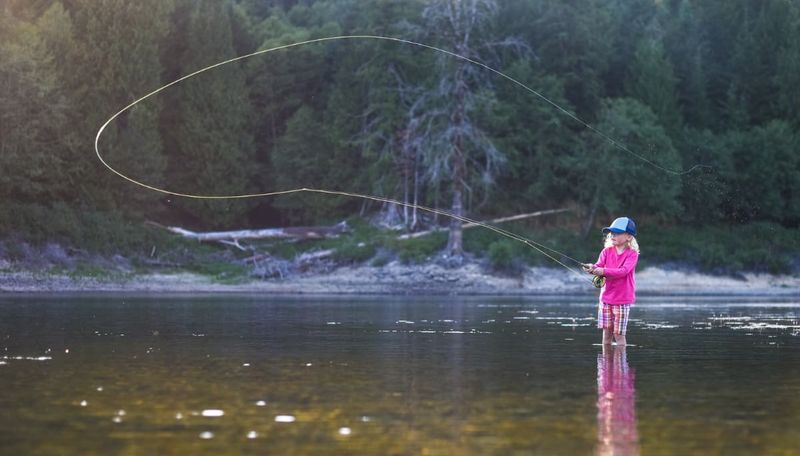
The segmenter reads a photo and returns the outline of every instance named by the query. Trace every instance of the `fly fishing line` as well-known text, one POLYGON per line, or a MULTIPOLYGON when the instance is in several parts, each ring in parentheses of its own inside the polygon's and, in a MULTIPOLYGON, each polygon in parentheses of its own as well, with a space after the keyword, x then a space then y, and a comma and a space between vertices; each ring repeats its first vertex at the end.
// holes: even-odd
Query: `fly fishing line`
POLYGON ((109 165, 100 153, 99 142, 104 131, 116 118, 141 102, 181 82, 213 69, 236 62, 272 52, 315 43, 349 40, 380 40, 415 46, 434 51, 478 66, 509 81, 537 97, 599 136, 617 148, 658 169, 674 175, 685 175, 704 165, 695 165, 687 170, 675 170, 664 167, 631 150, 620 142, 602 132, 537 91, 508 75, 485 64, 475 60, 438 47, 405 39, 375 35, 343 35, 314 39, 278 46, 229 59, 197 70, 160 87, 130 103, 108 119, 98 130, 94 142, 94 146, 97 157, 106 168, 123 179, 141 187, 163 194, 186 198, 206 200, 240 199, 276 196, 302 192, 352 197, 399 205, 449 217, 463 222, 472 223, 533 248, 556 263, 584 279, 584 275, 565 264, 554 255, 581 265, 582 263, 556 250, 532 240, 495 226, 442 210, 380 197, 341 191, 307 188, 257 193, 229 195, 208 195, 181 193, 149 185, 128 176, 109 165))

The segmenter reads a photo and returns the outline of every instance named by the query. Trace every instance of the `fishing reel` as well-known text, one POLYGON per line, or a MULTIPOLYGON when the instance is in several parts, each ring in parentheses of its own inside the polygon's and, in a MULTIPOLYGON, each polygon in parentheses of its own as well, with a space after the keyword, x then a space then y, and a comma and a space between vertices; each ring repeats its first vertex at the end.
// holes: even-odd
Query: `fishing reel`
POLYGON ((593 285, 598 289, 603 287, 605 283, 605 277, 603 276, 594 276, 592 280, 593 285))

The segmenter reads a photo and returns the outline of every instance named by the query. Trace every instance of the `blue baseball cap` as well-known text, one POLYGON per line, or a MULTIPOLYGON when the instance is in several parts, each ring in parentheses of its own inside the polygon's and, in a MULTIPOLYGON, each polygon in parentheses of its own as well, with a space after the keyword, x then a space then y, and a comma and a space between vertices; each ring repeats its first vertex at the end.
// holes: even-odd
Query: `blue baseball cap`
POLYGON ((614 233, 627 233, 636 236, 637 232, 636 226, 635 222, 631 219, 627 217, 620 217, 615 219, 609 227, 602 228, 603 233, 611 232, 614 233))

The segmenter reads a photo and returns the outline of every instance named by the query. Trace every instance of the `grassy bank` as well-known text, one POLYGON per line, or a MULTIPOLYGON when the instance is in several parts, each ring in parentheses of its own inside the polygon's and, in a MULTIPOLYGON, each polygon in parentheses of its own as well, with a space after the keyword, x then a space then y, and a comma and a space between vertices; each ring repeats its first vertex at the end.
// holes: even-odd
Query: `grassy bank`
MULTIPOLYGON (((800 268, 800 244, 797 231, 768 223, 754 223, 732 226, 708 226, 689 229, 678 227, 651 227, 637 238, 642 252, 641 267, 665 263, 680 266, 696 268, 700 271, 723 274, 734 274, 744 272, 765 272, 775 274, 799 272, 800 268)), ((533 248, 512 240, 501 238, 486 230, 478 231, 472 230, 465 235, 465 246, 468 251, 487 258, 497 268, 513 268, 515 264, 544 265, 551 261, 533 248)), ((598 233, 587 238, 562 230, 533 231, 511 230, 526 237, 581 261, 590 261, 596 258, 602 247, 603 237, 598 233)))
MULTIPOLYGON (((782 274, 797 272, 800 268, 800 244, 797 231, 766 223, 754 223, 735 226, 709 226, 688 230, 677 227, 651 227, 638 238, 642 251, 641 266, 664 264, 695 268, 705 272, 724 274, 735 274, 745 272, 763 272, 782 274)), ((447 233, 441 232, 413 239, 397 240, 398 233, 381 230, 358 221, 351 221, 352 232, 342 238, 321 241, 263 246, 270 252, 287 258, 305 251, 320 249, 336 249, 336 261, 356 263, 369 262, 377 267, 395 259, 407 264, 422 263, 433 259, 446 247, 447 233)), ((473 228, 464 232, 464 250, 497 270, 511 272, 522 267, 552 265, 553 261, 532 247, 482 228, 473 228)), ((598 233, 587 238, 565 230, 527 230, 521 226, 505 226, 507 230, 581 261, 590 261, 596 258, 602 247, 603 237, 598 233)), ((559 260, 563 259, 559 254, 548 252, 559 260)))
MULTIPOLYGON (((324 261, 327 269, 344 264, 385 265, 394 260, 406 264, 420 264, 435 260, 447 243, 447 232, 440 232, 413 239, 397 240, 398 232, 378 228, 358 219, 349 220, 350 232, 338 238, 313 241, 262 241, 247 243, 251 250, 243 251, 215 244, 204 244, 183 239, 156 227, 128 220, 114 213, 91 212, 76 213, 66 208, 28 206, 14 214, 14 207, 6 206, 1 215, 0 269, 33 269, 112 279, 121 275, 153 271, 188 271, 202 274, 224 283, 235 282, 251 275, 264 277, 279 276, 289 270, 292 260, 303 253, 330 249, 334 253, 324 261), (285 262, 284 268, 255 274, 256 263, 244 261, 255 254, 268 254, 273 263, 285 262), (51 220, 48 224, 36 223, 43 219, 51 220)), ((689 230, 678 227, 649 226, 638 238, 642 249, 641 267, 666 264, 719 274, 735 275, 743 272, 796 273, 800 270, 800 244, 797 231, 767 222, 730 226, 707 226, 689 230)), ((515 274, 530 266, 553 266, 554 262, 532 247, 482 228, 474 228, 464 231, 464 247, 470 258, 482 262, 497 272, 515 274)), ((600 232, 585 238, 569 230, 551 229, 532 230, 521 223, 504 225, 505 229, 581 261, 592 261, 603 245, 600 232)), ((573 265, 570 261, 550 252, 555 257, 573 265)))

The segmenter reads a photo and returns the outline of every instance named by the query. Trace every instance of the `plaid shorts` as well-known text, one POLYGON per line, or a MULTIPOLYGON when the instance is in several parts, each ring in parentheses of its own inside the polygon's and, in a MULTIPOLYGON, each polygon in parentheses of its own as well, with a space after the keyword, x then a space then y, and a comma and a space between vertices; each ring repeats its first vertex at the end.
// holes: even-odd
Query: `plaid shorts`
POLYGON ((611 305, 600 302, 598 308, 598 322, 597 327, 601 329, 612 329, 613 333, 621 335, 625 335, 626 334, 630 308, 630 304, 616 305, 611 305))

